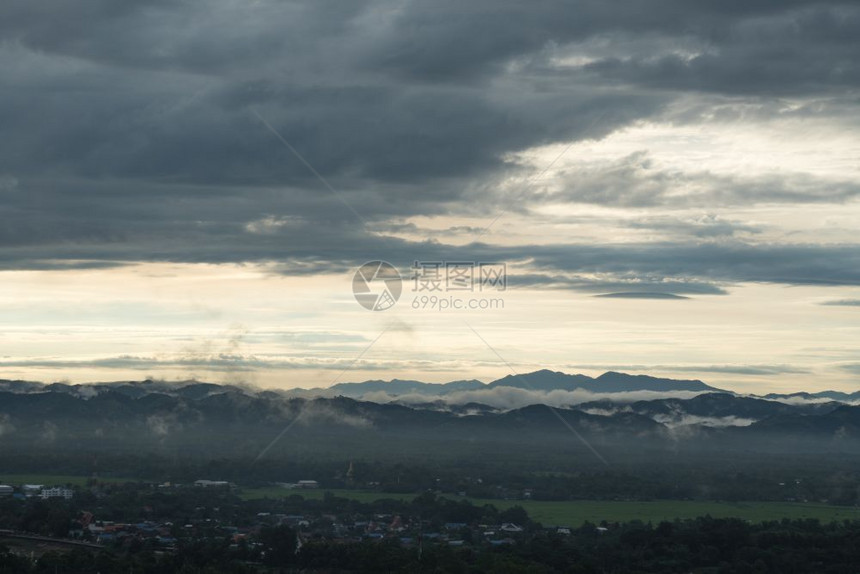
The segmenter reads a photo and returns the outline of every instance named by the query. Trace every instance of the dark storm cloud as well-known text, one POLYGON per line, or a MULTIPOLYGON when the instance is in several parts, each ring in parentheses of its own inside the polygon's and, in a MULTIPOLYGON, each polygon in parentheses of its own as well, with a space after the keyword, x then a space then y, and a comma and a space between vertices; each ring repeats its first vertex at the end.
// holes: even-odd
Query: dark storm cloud
MULTIPOLYGON (((466 81, 496 73, 512 60, 535 58, 549 43, 560 45, 584 43, 598 39, 603 45, 608 41, 621 49, 632 44, 639 49, 628 56, 649 61, 649 54, 643 54, 641 38, 666 46, 665 38, 678 41, 691 38, 715 52, 730 52, 720 62, 721 67, 734 71, 736 87, 744 91, 761 81, 755 72, 783 62, 791 67, 792 56, 808 47, 818 54, 848 56, 856 36, 855 12, 850 4, 768 0, 738 2, 669 0, 614 2, 590 0, 573 3, 557 0, 532 2, 490 1, 463 2, 449 0, 441 2, 409 4, 395 22, 401 33, 384 36, 378 55, 388 69, 429 81, 466 81), (751 64, 744 55, 758 45, 758 64, 751 64)), ((815 69, 793 70, 787 81, 800 76, 803 84, 808 83, 802 72, 812 73, 817 81, 826 76, 827 63, 819 62, 815 69)), ((680 68, 667 70, 664 75, 675 79, 698 75, 680 68)), ((593 70, 610 67, 616 59, 590 65, 593 70)), ((833 66, 845 64, 844 60, 837 60, 833 66)))
MULTIPOLYGON (((832 22, 841 30, 853 28, 849 8, 819 7, 817 19, 791 9, 802 2, 696 3, 677 0, 617 7, 601 2, 474 3, 448 2, 394 6, 388 3, 216 3, 206 12, 192 4, 149 2, 120 7, 108 2, 12 2, 4 7, 0 27, 8 39, 7 48, 56 58, 71 72, 52 71, 36 57, 3 107, 6 123, 22 132, 38 125, 47 132, 36 138, 17 139, 14 169, 26 171, 29 158, 37 170, 56 163, 89 175, 173 176, 211 183, 229 180, 275 181, 306 175, 300 168, 291 170, 271 142, 247 126, 247 107, 257 105, 324 173, 404 181, 463 174, 501 166, 500 155, 541 143, 600 135, 659 110, 667 95, 618 90, 568 74, 544 83, 508 71, 505 65, 522 58, 539 58, 547 47, 593 38, 671 37, 679 29, 711 45, 736 46, 733 31, 770 18, 806 29, 832 22), (474 78, 486 76, 501 86, 473 85, 474 78)), ((852 53, 853 37, 826 28, 803 36, 799 49, 830 47, 852 53)), ((739 65, 753 60, 766 67, 767 59, 744 57, 739 65)), ((819 68, 830 60, 816 59, 819 68)))
POLYGON ((262 2, 213 1, 204 11, 198 4, 148 0, 132 3, 118 3, 107 0, 84 0, 73 5, 61 0, 11 0, 5 3, 0 31, 37 49, 125 65, 205 71, 230 69, 303 48, 313 53, 306 57, 296 55, 279 65, 294 70, 307 59, 319 58, 319 46, 334 39, 348 41, 337 49, 339 58, 351 64, 363 63, 364 68, 391 70, 430 80, 435 78, 468 81, 498 73, 498 67, 515 58, 530 56, 550 43, 564 44, 617 33, 626 37, 694 35, 713 43, 734 41, 732 34, 767 31, 769 21, 797 20, 807 6, 815 7, 817 16, 789 41, 830 42, 850 35, 850 28, 838 21, 846 8, 802 0, 762 0, 689 2, 685 0, 655 0, 646 4, 633 1, 610 3, 594 0, 572 3, 561 0, 529 2, 478 0, 466 3, 455 0, 395 3, 374 1, 262 2))
MULTIPOLYGON (((239 225, 162 226, 162 235, 151 237, 147 231, 122 243, 67 241, 52 248, 49 263, 65 260, 82 261, 154 261, 224 263, 249 261, 274 264, 273 271, 289 275, 348 272, 364 262, 377 259, 389 260, 407 276, 413 261, 444 261, 505 262, 509 265, 510 286, 540 286, 596 292, 617 291, 639 291, 690 294, 721 294, 729 283, 756 282, 808 285, 860 285, 860 247, 849 245, 755 245, 737 241, 679 244, 669 242, 609 245, 602 246, 589 244, 500 246, 481 244, 454 246, 432 241, 408 241, 393 237, 369 234, 358 226, 333 224, 322 228, 316 223, 298 222, 277 226, 262 233, 253 233, 239 225), (516 270, 529 270, 518 276, 516 270)), ((16 246, 0 251, 0 267, 11 268, 44 265, 46 253, 42 246, 16 246)))
MULTIPOLYGON (((603 135, 626 123, 653 113, 663 102, 653 95, 605 93, 597 87, 545 91, 526 84, 512 90, 473 89, 463 85, 435 85, 397 80, 385 75, 383 63, 374 59, 374 45, 410 35, 396 25, 380 26, 381 39, 372 38, 375 12, 362 12, 357 4, 279 4, 216 3, 213 10, 202 11, 192 5, 143 4, 133 9, 114 9, 102 3, 90 3, 84 15, 70 13, 71 26, 62 18, 69 9, 65 4, 13 3, 3 24, 13 41, 7 44, 8 58, 32 62, 8 79, 15 84, 3 107, 5 125, 24 134, 39 125, 39 137, 15 138, 16 153, 2 169, 25 173, 58 164, 75 173, 89 176, 170 177, 212 184, 234 181, 261 183, 307 177, 304 167, 285 159, 284 151, 250 118, 249 109, 254 105, 325 174, 348 177, 342 188, 368 184, 366 180, 423 181, 429 178, 449 178, 502 166, 502 154, 546 142, 603 135)), ((427 49, 452 49, 437 42, 427 49)), ((450 52, 451 66, 461 58, 450 52)), ((447 186, 436 186, 435 194, 444 193, 447 186)))
POLYGON ((710 91, 731 94, 753 94, 791 96, 860 87, 860 67, 856 55, 860 49, 860 9, 855 3, 820 4, 764 14, 735 22, 730 26, 712 28, 714 34, 698 54, 631 54, 625 58, 609 58, 590 63, 584 69, 601 77, 631 83, 671 89, 710 91))
MULTIPOLYGON (((143 261, 275 263, 278 272, 297 274, 347 270, 369 259, 386 258, 406 267, 412 260, 506 260, 534 267, 520 283, 593 291, 724 292, 724 284, 740 281, 857 285, 858 254, 854 246, 753 246, 730 239, 759 232, 759 227, 734 221, 643 218, 631 225, 713 242, 595 245, 458 246, 402 240, 382 233, 414 232, 397 221, 416 215, 494 216, 501 208, 525 213, 542 200, 622 206, 687 206, 768 203, 846 202, 859 196, 855 185, 794 176, 743 179, 708 173, 676 174, 657 169, 640 153, 586 172, 571 173, 561 193, 523 189, 500 202, 497 187, 509 178, 533 176, 509 155, 535 146, 594 138, 664 113, 672 103, 707 91, 769 98, 775 93, 815 99, 856 84, 858 9, 850 4, 780 0, 577 2, 216 2, 209 3, 9 0, 0 7, 0 126, 0 266, 4 269, 106 267, 143 261), (255 110, 312 164, 337 191, 333 195, 254 115, 255 110), (555 64, 577 53, 587 58, 587 64, 555 64), (670 192, 678 185, 693 190, 686 198, 670 192), (369 224, 359 221, 344 201, 369 224)), ((856 103, 843 103, 826 112, 854 117, 856 103)))
POLYGON ((724 243, 680 244, 668 243, 608 246, 551 246, 534 249, 532 263, 533 267, 581 273, 606 273, 622 275, 628 272, 637 277, 672 278, 707 278, 714 281, 733 282, 760 282, 811 285, 857 285, 860 281, 860 247, 853 245, 754 245, 736 241, 724 243))

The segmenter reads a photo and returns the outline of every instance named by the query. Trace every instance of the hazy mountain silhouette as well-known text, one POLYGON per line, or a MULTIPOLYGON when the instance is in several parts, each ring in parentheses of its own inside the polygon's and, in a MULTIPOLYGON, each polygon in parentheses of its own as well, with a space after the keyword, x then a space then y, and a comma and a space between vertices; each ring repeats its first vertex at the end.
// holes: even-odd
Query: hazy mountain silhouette
POLYGON ((379 380, 372 380, 355 383, 338 383, 328 388, 333 394, 345 396, 359 396, 374 392, 383 392, 394 395, 400 395, 414 393, 437 396, 459 391, 479 390, 485 388, 485 384, 477 380, 470 380, 454 381, 447 383, 425 383, 419 381, 393 379, 389 381, 379 380))
POLYGON ((594 378, 581 374, 569 374, 545 369, 517 375, 509 375, 486 384, 476 380, 455 381, 448 383, 425 383, 420 381, 395 379, 390 381, 375 380, 353 383, 340 383, 329 388, 320 390, 330 394, 358 397, 375 392, 384 392, 390 395, 400 395, 413 393, 431 396, 442 396, 460 391, 477 391, 507 387, 535 391, 549 392, 558 390, 569 391, 580 389, 598 393, 611 393, 641 391, 667 392, 676 391, 708 392, 721 390, 697 380, 680 380, 614 372, 608 372, 594 378))
MULTIPOLYGON (((367 449, 388 454, 424 452, 427 448, 439 453, 478 448, 483 444, 550 451, 558 444, 579 443, 576 433, 606 448, 634 449, 647 445, 668 450, 682 444, 695 448, 756 448, 788 451, 799 446, 815 449, 856 444, 846 439, 860 438, 860 407, 822 400, 789 402, 711 392, 688 398, 664 398, 633 402, 608 398, 556 409, 540 404, 505 410, 475 402, 449 405, 442 395, 422 404, 377 403, 340 396, 301 398, 278 392, 196 382, 167 383, 158 381, 103 383, 96 385, 44 384, 0 381, 0 449, 17 451, 77 449, 132 453, 162 450, 240 456, 258 451, 289 427, 291 437, 282 448, 311 453, 327 448, 348 452, 367 449)), ((532 384, 546 390, 607 387, 617 392, 624 390, 698 390, 704 383, 610 373, 597 378, 538 370, 532 384)), ((412 392, 426 384, 415 381, 368 381, 357 388, 384 389, 389 385, 412 392)), ((488 385, 473 380, 454 383, 469 390, 479 384, 491 391, 523 380, 505 377, 488 385)), ((449 385, 433 385, 436 391, 449 385)))

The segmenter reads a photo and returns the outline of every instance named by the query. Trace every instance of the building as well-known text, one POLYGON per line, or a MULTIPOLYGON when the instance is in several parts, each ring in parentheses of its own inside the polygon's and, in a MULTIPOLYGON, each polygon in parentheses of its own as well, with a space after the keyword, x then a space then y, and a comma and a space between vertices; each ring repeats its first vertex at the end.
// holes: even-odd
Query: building
POLYGON ((319 483, 315 480, 299 480, 297 484, 298 488, 313 489, 319 488, 319 483))
POLYGON ((63 487, 54 487, 50 488, 42 489, 40 496, 42 499, 59 498, 63 498, 67 500, 73 498, 73 492, 71 489, 63 487))
POLYGON ((29 497, 32 496, 38 496, 45 487, 44 485, 38 484, 25 484, 21 486, 25 495, 29 497))
POLYGON ((10 496, 14 493, 14 489, 12 486, 6 485, 0 485, 0 497, 3 497, 10 496))
POLYGON ((226 488, 230 487, 230 483, 226 481, 217 481, 201 479, 202 480, 196 480, 194 484, 198 487, 202 487, 206 488, 211 487, 219 487, 226 488))

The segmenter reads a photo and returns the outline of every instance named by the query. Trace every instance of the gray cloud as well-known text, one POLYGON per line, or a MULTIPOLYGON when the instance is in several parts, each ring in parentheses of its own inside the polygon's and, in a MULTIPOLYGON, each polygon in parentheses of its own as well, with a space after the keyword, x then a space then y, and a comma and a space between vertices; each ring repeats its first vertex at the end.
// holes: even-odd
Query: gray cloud
MULTIPOLYGON (((716 174, 709 172, 680 172, 656 167, 645 150, 604 164, 571 170, 561 175, 563 189, 559 192, 535 194, 537 199, 549 202, 562 201, 613 206, 638 207, 669 205, 678 208, 690 207, 699 208, 705 207, 770 204, 821 203, 842 203, 860 197, 860 185, 851 181, 831 181, 804 174, 781 174, 742 177, 716 174)), ((690 221, 685 230, 703 237, 735 234, 739 231, 760 232, 760 228, 715 221, 702 220, 695 229, 690 221)), ((656 222, 644 219, 639 226, 647 226, 656 222)), ((666 222, 678 229, 680 222, 666 222)))
POLYGON ((759 282, 816 285, 854 285, 860 281, 860 274, 855 269, 860 260, 860 249, 853 245, 786 245, 772 244, 754 245, 742 242, 732 242, 683 245, 664 243, 610 246, 588 246, 535 248, 532 262, 536 267, 574 272, 591 272, 639 275, 645 277, 687 279, 706 278, 714 281, 733 282, 759 282))
MULTIPOLYGON (((467 363, 456 360, 423 359, 363 360, 355 362, 354 356, 370 341, 363 339, 361 347, 349 346, 350 352, 345 355, 341 347, 338 353, 309 355, 308 353, 279 355, 244 353, 231 354, 217 351, 207 354, 172 353, 153 355, 135 355, 129 354, 87 359, 73 359, 53 357, 36 357, 18 358, 0 357, 0 368, 22 368, 59 369, 89 368, 130 370, 147 372, 170 369, 183 371, 189 379, 196 379, 198 374, 216 373, 220 375, 251 374, 257 370, 276 371, 292 371, 305 369, 328 370, 341 376, 347 368, 351 371, 389 371, 400 372, 411 369, 426 372, 446 372, 462 371, 468 367, 498 367, 498 362, 471 361, 467 363)), ((234 379, 228 377, 230 384, 249 383, 240 378, 234 379)))
POLYGON ((540 200, 618 206, 698 207, 771 203, 842 203, 860 196, 856 184, 781 174, 744 179, 706 172, 681 174, 655 168, 641 152, 604 165, 568 173, 560 194, 522 190, 500 204, 498 187, 510 178, 534 175, 509 155, 539 145, 598 138, 643 120, 667 117, 680 124, 693 118, 664 113, 682 98, 708 103, 701 94, 709 91, 768 107, 785 95, 803 99, 803 114, 818 113, 808 100, 829 99, 826 113, 855 118, 857 105, 841 92, 857 84, 858 10, 854 4, 797 0, 693 3, 677 0, 611 5, 604 2, 435 2, 432 6, 409 2, 212 2, 206 6, 150 0, 123 5, 103 0, 77 2, 12 0, 0 6, 0 118, 5 132, 0 144, 0 269, 72 269, 115 266, 144 261, 201 262, 266 262, 285 275, 347 270, 368 259, 385 258, 405 267, 415 259, 505 260, 529 269, 511 283, 598 292, 725 293, 729 284, 744 281, 831 285, 860 284, 855 245, 769 245, 738 241, 761 233, 761 226, 714 217, 691 221, 665 216, 642 217, 630 227, 660 230, 672 241, 608 246, 574 244, 456 247, 438 242, 471 229, 452 229, 435 234, 391 222, 418 215, 492 216, 501 208, 528 213, 540 200), (336 198, 256 119, 251 109, 257 109, 339 192, 336 198), (407 232, 439 239, 407 242, 386 234, 407 232), (366 227, 341 203, 342 198, 370 223, 366 227), (679 185, 691 191, 682 197, 673 192, 679 185), (585 63, 563 63, 579 56, 585 63))
POLYGON ((722 373, 767 376, 777 376, 785 374, 808 374, 809 370, 789 365, 708 365, 704 366, 674 366, 671 370, 691 372, 722 373))
POLYGON ((701 51, 683 54, 648 52, 598 60, 585 66, 589 72, 621 81, 673 89, 690 89, 735 94, 798 95, 854 87, 860 85, 860 67, 853 56, 860 47, 856 32, 860 24, 860 11, 855 4, 846 3, 810 3, 805 6, 792 6, 785 4, 783 10, 763 11, 753 16, 711 27, 712 36, 695 35, 701 41, 701 51))
POLYGON ((610 293, 595 295, 595 297, 605 298, 626 299, 642 299, 665 300, 684 300, 690 298, 672 293, 658 292, 617 292, 615 293, 610 293))
POLYGON ((0 252, 0 268, 57 267, 57 262, 142 261, 200 262, 219 263, 248 261, 274 263, 273 271, 289 275, 348 272, 367 260, 383 259, 394 263, 407 277, 413 261, 441 261, 508 262, 510 286, 545 286, 597 291, 655 291, 677 293, 724 293, 726 283, 753 282, 811 285, 860 285, 860 247, 848 244, 754 244, 738 241, 687 243, 664 242, 605 245, 586 244, 497 246, 478 244, 455 246, 432 242, 417 242, 370 234, 353 227, 337 225, 321 229, 310 225, 286 226, 266 235, 248 233, 243 227, 225 222, 221 225, 175 226, 167 224, 157 238, 146 234, 121 242, 66 241, 47 252, 40 246, 13 246, 0 252))
POLYGON ((678 364, 668 365, 645 365, 641 364, 635 365, 602 364, 600 365, 579 365, 571 366, 572 369, 606 371, 661 373, 708 373, 754 375, 759 376, 779 376, 785 374, 809 374, 809 370, 797 366, 782 364, 769 365, 763 364, 689 365, 678 364))
POLYGON ((684 218, 668 216, 661 216, 641 217, 630 222, 620 223, 634 229, 653 230, 669 236, 692 237, 707 239, 759 234, 764 230, 764 226, 737 221, 725 219, 715 214, 706 214, 693 218, 684 218))
POLYGON ((588 275, 567 274, 569 275, 520 273, 512 270, 508 277, 508 288, 513 289, 530 287, 573 290, 593 293, 620 290, 649 294, 659 297, 663 294, 723 295, 729 292, 719 285, 705 280, 700 281, 658 277, 636 272, 620 274, 608 273, 599 278, 588 275))

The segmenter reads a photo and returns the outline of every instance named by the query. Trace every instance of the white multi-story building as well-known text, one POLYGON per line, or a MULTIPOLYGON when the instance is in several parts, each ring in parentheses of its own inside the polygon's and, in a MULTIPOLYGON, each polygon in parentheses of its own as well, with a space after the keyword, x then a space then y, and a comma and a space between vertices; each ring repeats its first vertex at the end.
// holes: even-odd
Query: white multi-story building
POLYGON ((208 480, 202 479, 200 480, 196 480, 194 484, 198 487, 218 487, 222 488, 232 486, 228 481, 212 480, 208 480))
POLYGON ((71 489, 62 487, 55 487, 49 488, 42 489, 40 497, 43 499, 58 498, 71 499, 74 493, 71 489))

